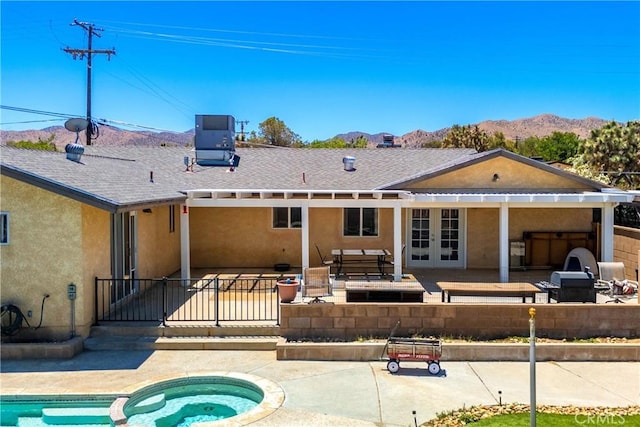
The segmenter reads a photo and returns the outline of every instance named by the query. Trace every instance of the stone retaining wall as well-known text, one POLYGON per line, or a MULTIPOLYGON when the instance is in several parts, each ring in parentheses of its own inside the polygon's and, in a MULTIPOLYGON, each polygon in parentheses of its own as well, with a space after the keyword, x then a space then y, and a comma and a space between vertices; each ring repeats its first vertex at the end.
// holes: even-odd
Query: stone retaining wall
MULTIPOLYGON (((395 334, 399 336, 410 336, 414 334, 481 339, 491 339, 512 336, 529 336, 529 319, 528 310, 533 304, 467 304, 382 303, 328 304, 281 304, 281 318, 280 335, 287 339, 294 339, 320 337, 348 340, 363 338, 388 336, 399 320, 400 324, 395 334)), ((633 338, 640 337, 640 305, 630 304, 534 304, 536 311, 536 336, 561 339, 600 337, 611 336, 633 338)))
MULTIPOLYGON (((276 347, 277 360, 367 361, 379 360, 387 358, 385 342, 368 343, 364 342, 338 343, 293 343, 281 340, 276 347)), ((613 344, 595 343, 536 343, 536 361, 640 361, 640 345, 619 343, 613 344)), ((526 343, 443 343, 441 360, 450 361, 528 361, 530 357, 530 345, 526 343)))

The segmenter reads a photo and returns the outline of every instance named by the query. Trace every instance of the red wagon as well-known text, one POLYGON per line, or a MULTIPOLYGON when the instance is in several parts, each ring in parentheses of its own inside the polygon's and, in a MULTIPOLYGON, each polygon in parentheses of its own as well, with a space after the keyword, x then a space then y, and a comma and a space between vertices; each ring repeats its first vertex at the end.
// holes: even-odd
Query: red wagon
POLYGON ((428 372, 436 376, 440 371, 440 359, 442 352, 442 344, 441 340, 435 339, 411 338, 389 337, 386 346, 388 359, 387 368, 389 372, 394 373, 398 372, 400 365, 400 361, 423 361, 428 363, 428 372))

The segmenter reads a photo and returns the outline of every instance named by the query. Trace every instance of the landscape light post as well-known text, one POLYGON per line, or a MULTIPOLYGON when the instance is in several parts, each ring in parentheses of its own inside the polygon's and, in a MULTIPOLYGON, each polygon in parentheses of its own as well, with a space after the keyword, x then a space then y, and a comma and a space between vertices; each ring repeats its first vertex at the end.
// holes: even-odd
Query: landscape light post
POLYGON ((536 365, 535 338, 535 316, 536 312, 535 308, 529 308, 529 313, 530 317, 529 321, 530 331, 530 427, 536 427, 536 365))

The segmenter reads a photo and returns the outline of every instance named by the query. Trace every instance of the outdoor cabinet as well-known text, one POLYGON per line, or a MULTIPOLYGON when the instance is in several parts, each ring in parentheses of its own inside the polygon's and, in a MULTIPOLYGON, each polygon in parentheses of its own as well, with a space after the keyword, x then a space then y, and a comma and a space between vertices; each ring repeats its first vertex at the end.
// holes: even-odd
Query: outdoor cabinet
POLYGON ((595 245, 595 233, 589 231, 581 232, 574 232, 555 231, 551 232, 523 232, 523 238, 525 245, 525 266, 533 268, 562 268, 564 264, 567 254, 573 249, 579 247, 583 247, 594 253, 595 245))

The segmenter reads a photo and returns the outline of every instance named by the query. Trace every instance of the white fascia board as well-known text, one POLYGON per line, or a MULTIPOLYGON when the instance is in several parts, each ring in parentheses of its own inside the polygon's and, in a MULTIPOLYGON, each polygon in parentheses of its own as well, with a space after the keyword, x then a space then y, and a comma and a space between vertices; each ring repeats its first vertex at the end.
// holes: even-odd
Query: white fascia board
POLYGON ((245 198, 231 198, 227 199, 190 199, 188 203, 190 207, 240 207, 244 208, 253 207, 298 207, 303 205, 307 205, 311 208, 334 208, 357 207, 388 208, 392 208, 401 204, 402 202, 398 200, 384 200, 370 199, 366 200, 362 199, 355 200, 351 199, 273 199, 245 198))
POLYGON ((634 195, 629 193, 591 192, 586 193, 544 193, 528 194, 526 193, 518 194, 475 193, 467 194, 414 194, 410 202, 416 204, 426 204, 435 205, 439 204, 460 205, 494 205, 498 203, 508 203, 511 205, 539 205, 556 204, 575 205, 592 204, 613 203, 630 202, 634 200, 634 195))
POLYGON ((321 199, 308 200, 308 207, 336 208, 357 207, 386 208, 392 208, 401 205, 402 202, 396 199, 392 200, 360 199, 355 200, 347 199, 337 199, 333 200, 321 199))

